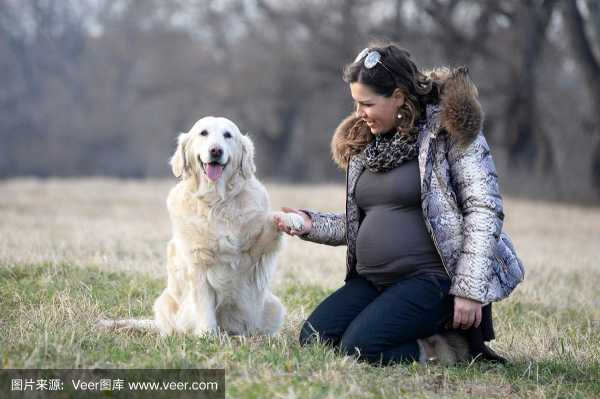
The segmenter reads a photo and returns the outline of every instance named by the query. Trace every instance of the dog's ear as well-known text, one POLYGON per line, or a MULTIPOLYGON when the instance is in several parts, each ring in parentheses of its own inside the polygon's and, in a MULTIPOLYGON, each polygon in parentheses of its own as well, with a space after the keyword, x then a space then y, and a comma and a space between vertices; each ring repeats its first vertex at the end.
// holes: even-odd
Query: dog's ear
POLYGON ((189 133, 180 133, 178 137, 178 143, 177 148, 175 152, 170 161, 171 168, 174 175, 178 178, 186 177, 189 167, 187 160, 186 147, 189 137, 189 133))
POLYGON ((241 135, 242 149, 241 166, 241 170, 242 176, 246 179, 252 176, 256 171, 256 167, 254 161, 254 145, 250 139, 247 135, 241 135))

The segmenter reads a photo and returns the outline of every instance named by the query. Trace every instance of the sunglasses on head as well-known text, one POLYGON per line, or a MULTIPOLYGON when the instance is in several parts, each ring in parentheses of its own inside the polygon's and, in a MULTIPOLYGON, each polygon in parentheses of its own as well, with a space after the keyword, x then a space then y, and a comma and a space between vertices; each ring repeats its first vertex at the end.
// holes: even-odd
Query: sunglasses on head
POLYGON ((389 68, 383 63, 381 53, 376 50, 372 50, 367 47, 360 51, 356 58, 355 57, 354 63, 358 62, 362 59, 364 59, 363 64, 366 69, 371 69, 379 64, 387 70, 390 74, 394 75, 393 71, 389 68))

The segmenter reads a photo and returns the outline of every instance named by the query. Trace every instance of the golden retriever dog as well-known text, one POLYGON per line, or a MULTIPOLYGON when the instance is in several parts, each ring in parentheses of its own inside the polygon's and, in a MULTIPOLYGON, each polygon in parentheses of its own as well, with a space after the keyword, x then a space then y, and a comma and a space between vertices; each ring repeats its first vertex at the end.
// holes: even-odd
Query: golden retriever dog
POLYGON ((270 211, 269 199, 265 187, 255 178, 254 147, 248 136, 242 134, 233 122, 225 118, 209 116, 201 119, 194 124, 190 131, 179 135, 177 148, 170 162, 174 175, 180 178, 179 183, 169 192, 167 206, 172 225, 172 237, 167 247, 167 287, 154 303, 154 320, 102 320, 97 326, 107 329, 152 329, 163 335, 175 333, 188 333, 199 335, 221 331, 236 335, 275 334, 283 323, 285 311, 280 301, 270 290, 269 285, 276 266, 276 255, 284 238, 277 230, 273 221, 275 215, 291 227, 300 228, 303 222, 301 217, 295 214, 270 211))

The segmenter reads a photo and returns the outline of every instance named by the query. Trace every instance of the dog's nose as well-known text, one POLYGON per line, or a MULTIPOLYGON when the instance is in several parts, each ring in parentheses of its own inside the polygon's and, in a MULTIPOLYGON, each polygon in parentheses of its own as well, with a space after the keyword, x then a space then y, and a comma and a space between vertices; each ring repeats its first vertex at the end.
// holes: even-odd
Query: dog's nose
POLYGON ((222 156, 223 152, 224 151, 220 148, 218 147, 214 147, 210 149, 210 156, 213 158, 219 158, 222 156))

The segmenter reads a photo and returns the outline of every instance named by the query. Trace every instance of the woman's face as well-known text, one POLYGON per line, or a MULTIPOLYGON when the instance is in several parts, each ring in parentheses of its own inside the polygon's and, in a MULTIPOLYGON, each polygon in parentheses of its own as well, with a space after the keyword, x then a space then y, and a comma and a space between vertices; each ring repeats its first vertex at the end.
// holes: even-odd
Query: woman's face
POLYGON ((397 118, 398 110, 404 103, 405 97, 398 88, 389 98, 378 94, 373 91, 370 86, 362 83, 351 83, 350 86, 352 97, 355 103, 356 115, 366 122, 373 135, 385 133, 393 129, 397 126, 399 121, 397 118))

